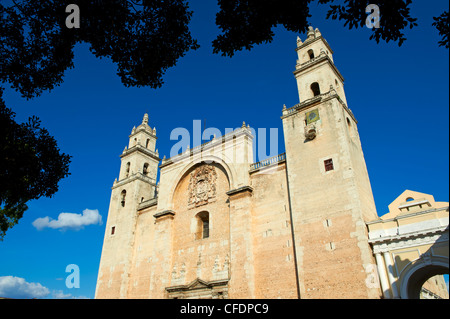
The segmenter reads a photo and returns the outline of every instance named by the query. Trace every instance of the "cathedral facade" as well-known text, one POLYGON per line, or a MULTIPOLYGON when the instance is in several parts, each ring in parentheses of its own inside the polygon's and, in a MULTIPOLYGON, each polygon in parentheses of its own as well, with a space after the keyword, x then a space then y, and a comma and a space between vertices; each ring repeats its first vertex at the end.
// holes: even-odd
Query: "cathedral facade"
POLYGON ((304 42, 297 40, 298 59, 294 73, 298 86, 300 103, 290 108, 284 107, 281 114, 285 143, 285 153, 258 163, 253 163, 253 137, 251 129, 246 125, 220 137, 170 158, 161 160, 156 149, 156 129, 150 127, 147 114, 140 125, 132 130, 128 147, 122 152, 119 178, 113 184, 96 292, 97 298, 380 298, 382 290, 376 285, 368 284, 368 265, 376 264, 369 240, 366 222, 378 219, 355 117, 347 105, 344 89, 344 79, 334 63, 332 49, 317 29, 310 28, 304 42))

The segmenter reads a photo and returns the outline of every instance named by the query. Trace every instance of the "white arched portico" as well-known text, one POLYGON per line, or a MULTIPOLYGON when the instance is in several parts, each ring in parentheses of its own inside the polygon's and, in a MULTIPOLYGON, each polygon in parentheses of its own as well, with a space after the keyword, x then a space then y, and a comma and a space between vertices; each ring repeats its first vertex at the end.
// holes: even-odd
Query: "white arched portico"
POLYGON ((403 269, 399 282, 401 283, 400 290, 400 297, 403 299, 419 299, 422 286, 431 276, 448 274, 449 268, 449 259, 444 257, 438 257, 426 254, 425 254, 403 269))
MULTIPOLYGON (((372 246, 377 264, 379 281, 385 298, 404 299, 410 299, 419 298, 423 284, 430 278, 436 275, 448 274, 449 262, 449 207, 447 202, 435 202, 433 196, 426 194, 410 191, 406 191, 389 206, 391 212, 376 220, 367 223, 369 234, 369 241, 372 246)), ((448 298, 448 292, 442 290, 434 295, 448 298)))

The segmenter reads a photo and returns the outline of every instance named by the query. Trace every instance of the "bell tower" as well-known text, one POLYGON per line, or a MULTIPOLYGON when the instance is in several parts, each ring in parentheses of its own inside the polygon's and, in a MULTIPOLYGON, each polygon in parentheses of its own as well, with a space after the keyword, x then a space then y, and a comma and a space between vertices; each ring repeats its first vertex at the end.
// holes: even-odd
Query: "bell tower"
POLYGON ((375 285, 367 283, 369 265, 374 265, 375 263, 367 237, 366 221, 376 219, 377 215, 369 178, 358 132, 356 118, 348 107, 344 89, 344 79, 334 63, 332 49, 318 29, 309 28, 305 42, 297 38, 297 49, 298 59, 294 73, 298 86, 300 103, 290 108, 284 107, 282 118, 286 152, 286 165, 298 279, 301 298, 320 298, 325 295, 331 298, 378 298, 381 292, 375 285))
MULTIPOLYGON (((149 119, 148 114, 145 114, 143 118, 142 124, 137 127, 133 127, 131 134, 129 137, 129 145, 126 147, 121 156, 121 167, 119 176, 121 181, 122 180, 137 174, 156 185, 157 172, 158 164, 160 160, 158 150, 155 150, 157 137, 156 136, 156 128, 151 128, 148 124, 149 119)), ((150 199, 148 195, 143 198, 146 200, 150 199)))
POLYGON ((150 200, 156 197, 157 187, 156 181, 159 161, 160 162, 158 150, 155 151, 156 141, 156 128, 152 128, 148 125, 149 119, 148 114, 145 114, 141 125, 133 128, 129 140, 129 145, 124 150, 120 157, 121 161, 119 180, 115 180, 113 184, 101 258, 97 283, 96 298, 114 298, 127 296, 128 280, 130 273, 134 239, 139 203, 150 200))
POLYGON ((297 38, 297 50, 298 58, 295 72, 294 72, 297 82, 300 102, 307 100, 321 94, 329 91, 331 87, 335 89, 336 93, 346 105, 347 103, 343 86, 344 82, 343 77, 334 64, 333 57, 333 51, 326 40, 322 36, 318 28, 314 30, 310 25, 306 39, 303 43, 300 38, 297 38))

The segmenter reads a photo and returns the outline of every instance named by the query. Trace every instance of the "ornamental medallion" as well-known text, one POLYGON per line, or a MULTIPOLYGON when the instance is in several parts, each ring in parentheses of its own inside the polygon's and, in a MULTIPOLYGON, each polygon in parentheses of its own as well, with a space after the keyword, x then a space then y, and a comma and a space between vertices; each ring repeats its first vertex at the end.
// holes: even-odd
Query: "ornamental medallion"
POLYGON ((216 197, 216 183, 217 175, 214 166, 210 165, 202 165, 194 170, 190 175, 190 180, 188 188, 188 204, 198 206, 202 205, 207 204, 210 199, 216 197))

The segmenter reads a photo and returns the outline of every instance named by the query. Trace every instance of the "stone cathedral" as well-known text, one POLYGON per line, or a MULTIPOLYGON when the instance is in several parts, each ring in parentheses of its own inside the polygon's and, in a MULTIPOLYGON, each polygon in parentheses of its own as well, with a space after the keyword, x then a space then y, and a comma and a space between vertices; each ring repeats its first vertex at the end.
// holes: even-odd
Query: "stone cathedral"
POLYGON ((245 125, 232 132, 170 158, 161 160, 156 149, 156 129, 149 126, 148 115, 144 116, 142 124, 132 130, 128 145, 122 153, 119 178, 113 184, 96 289, 96 298, 243 298, 380 298, 383 292, 378 286, 368 284, 366 266, 376 263, 370 243, 366 223, 378 219, 355 117, 347 105, 344 88, 344 79, 333 61, 333 51, 319 31, 310 27, 304 42, 297 38, 298 58, 294 73, 298 86, 300 103, 289 108, 284 107, 281 115, 285 144, 285 153, 258 163, 253 163, 253 137, 250 127, 245 125))

